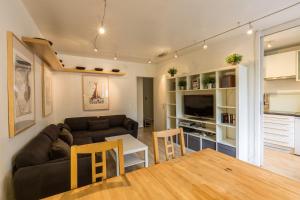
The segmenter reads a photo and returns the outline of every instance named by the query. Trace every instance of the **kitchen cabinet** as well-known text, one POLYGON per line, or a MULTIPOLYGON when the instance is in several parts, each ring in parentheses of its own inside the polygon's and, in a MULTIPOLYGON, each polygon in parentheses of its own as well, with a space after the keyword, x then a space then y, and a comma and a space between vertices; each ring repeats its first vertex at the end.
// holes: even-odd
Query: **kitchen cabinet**
POLYGON ((264 117, 264 145, 269 146, 281 149, 290 149, 294 148, 295 144, 294 142, 295 130, 295 117, 293 116, 287 116, 271 114, 265 114, 264 117))
POLYGON ((287 78, 296 77, 296 72, 298 71, 297 67, 298 59, 298 52, 296 51, 292 51, 288 52, 280 53, 277 54, 265 56, 264 59, 265 78, 267 79, 280 78, 287 78))

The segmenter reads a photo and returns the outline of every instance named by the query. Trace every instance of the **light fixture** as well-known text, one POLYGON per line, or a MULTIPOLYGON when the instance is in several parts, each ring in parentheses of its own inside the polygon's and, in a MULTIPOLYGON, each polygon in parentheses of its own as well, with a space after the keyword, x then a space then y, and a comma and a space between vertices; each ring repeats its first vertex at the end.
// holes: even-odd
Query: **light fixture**
POLYGON ((205 39, 203 42, 203 49, 205 50, 208 48, 208 44, 207 46, 205 39))
POLYGON ((114 56, 114 59, 115 61, 118 60, 117 56, 114 56))
POLYGON ((267 48, 272 48, 272 46, 271 42, 268 42, 267 44, 267 48))
POLYGON ((98 52, 98 49, 96 48, 94 48, 94 52, 98 52))
POLYGON ((98 30, 99 34, 103 34, 101 35, 105 34, 106 30, 105 30, 104 26, 101 25, 99 29, 98 30))
POLYGON ((248 35, 252 35, 253 33, 253 28, 250 22, 249 25, 247 32, 248 35))
POLYGON ((174 56, 175 59, 179 58, 178 57, 177 53, 175 53, 174 56))
POLYGON ((148 60, 148 64, 151 64, 153 62, 150 60, 148 60))

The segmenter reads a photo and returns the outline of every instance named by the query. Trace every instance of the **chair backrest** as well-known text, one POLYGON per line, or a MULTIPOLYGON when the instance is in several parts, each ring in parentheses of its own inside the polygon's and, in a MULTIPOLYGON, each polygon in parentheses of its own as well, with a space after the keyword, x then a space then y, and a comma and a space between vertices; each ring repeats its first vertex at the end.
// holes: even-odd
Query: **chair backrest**
POLYGON ((78 168, 77 164, 78 154, 91 154, 92 172, 92 182, 95 183, 97 178, 101 178, 103 180, 107 178, 106 169, 106 151, 117 148, 118 150, 119 167, 119 171, 122 176, 124 173, 124 163, 123 148, 123 144, 121 139, 118 139, 120 140, 105 142, 97 143, 82 145, 78 145, 80 146, 75 145, 71 147, 71 189, 74 189, 78 187, 78 168), (96 162, 96 153, 102 153, 102 162, 96 162), (95 172, 98 167, 102 167, 102 172, 100 173, 95 172))
POLYGON ((168 160, 171 158, 169 157, 175 158, 174 145, 173 137, 177 135, 180 143, 181 155, 183 156, 185 153, 185 144, 184 140, 183 129, 181 128, 177 128, 179 129, 174 129, 156 132, 153 132, 153 136, 154 154, 155 162, 156 164, 159 163, 159 153, 158 142, 158 138, 162 138, 164 139, 164 143, 165 149, 166 160, 168 160))

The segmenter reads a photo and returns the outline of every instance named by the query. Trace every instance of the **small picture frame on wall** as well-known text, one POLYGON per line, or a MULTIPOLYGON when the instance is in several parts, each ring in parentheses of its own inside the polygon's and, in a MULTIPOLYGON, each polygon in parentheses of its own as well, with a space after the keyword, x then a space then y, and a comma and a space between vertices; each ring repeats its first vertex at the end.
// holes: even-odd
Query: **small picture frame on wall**
POLYGON ((108 110, 109 108, 109 80, 108 76, 87 76, 83 75, 82 78, 82 82, 83 102, 83 110, 87 111, 98 110, 108 110))
POLYGON ((7 70, 8 92, 8 101, 9 133, 10 139, 35 124, 35 89, 34 66, 34 54, 26 47, 27 46, 11 32, 7 32, 7 70))
POLYGON ((43 117, 47 117, 47 116, 51 115, 51 114, 53 110, 53 95, 52 76, 52 72, 49 67, 44 62, 42 65, 42 103, 43 117))

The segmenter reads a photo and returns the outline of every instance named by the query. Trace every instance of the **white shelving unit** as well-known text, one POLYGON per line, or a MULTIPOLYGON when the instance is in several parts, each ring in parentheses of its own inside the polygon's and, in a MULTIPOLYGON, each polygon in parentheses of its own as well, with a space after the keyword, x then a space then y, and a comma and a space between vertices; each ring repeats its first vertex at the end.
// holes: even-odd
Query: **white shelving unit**
POLYGON ((167 105, 167 129, 182 127, 185 131, 186 147, 196 151, 206 148, 212 148, 243 160, 246 160, 247 154, 247 112, 248 104, 247 67, 239 65, 236 66, 224 68, 214 71, 209 71, 197 74, 191 74, 169 78, 167 80, 168 90, 166 107, 167 105), (184 115, 183 99, 184 95, 194 95, 197 94, 209 94, 214 96, 214 118, 206 120, 184 115), (233 75, 235 76, 235 84, 231 84, 232 87, 221 87, 223 86, 221 82, 222 76, 233 75), (207 88, 201 81, 207 76, 215 78, 215 85, 211 88, 207 88), (233 117, 233 122, 224 123, 222 120, 222 113, 227 113, 233 117), (184 79, 187 83, 184 89, 179 87, 178 82, 184 79), (195 125, 182 124, 182 122, 193 122, 195 125))

